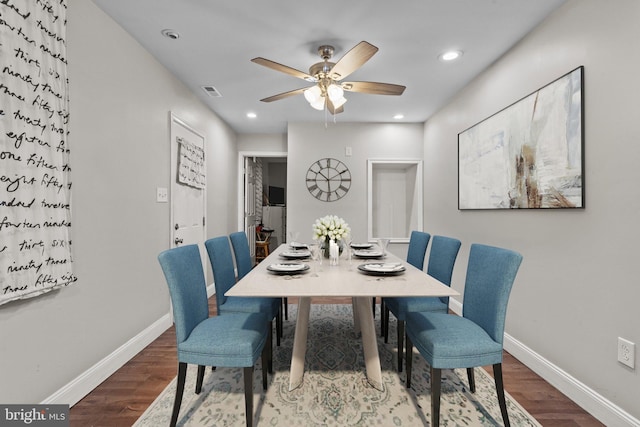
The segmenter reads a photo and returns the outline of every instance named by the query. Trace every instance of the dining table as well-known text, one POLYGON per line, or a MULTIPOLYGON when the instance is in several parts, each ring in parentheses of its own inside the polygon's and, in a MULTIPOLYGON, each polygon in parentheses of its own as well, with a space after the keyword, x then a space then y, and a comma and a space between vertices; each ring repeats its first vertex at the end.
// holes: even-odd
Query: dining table
POLYGON ((350 297, 353 305, 354 326, 361 334, 367 380, 377 390, 384 390, 371 302, 373 297, 435 297, 458 296, 458 292, 388 251, 380 258, 366 256, 370 252, 345 249, 334 266, 328 258, 321 261, 302 258, 310 252, 303 245, 292 248, 289 244, 283 243, 224 294, 228 296, 241 297, 298 297, 298 312, 296 322, 290 372, 289 391, 302 386, 303 380, 311 301, 312 297, 350 297), (351 255, 360 253, 363 258, 351 255))

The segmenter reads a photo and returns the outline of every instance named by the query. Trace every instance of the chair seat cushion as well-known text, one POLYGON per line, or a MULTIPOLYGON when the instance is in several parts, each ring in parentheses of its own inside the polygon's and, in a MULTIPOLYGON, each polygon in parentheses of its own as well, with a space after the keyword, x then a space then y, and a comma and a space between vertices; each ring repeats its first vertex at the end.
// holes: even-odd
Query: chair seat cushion
POLYGON ((219 306, 219 313, 262 313, 268 316, 270 320, 274 318, 278 312, 281 301, 279 298, 258 297, 227 297, 224 303, 219 306))
POLYGON ((444 303, 437 297, 391 297, 389 298, 384 298, 384 302, 397 319, 401 321, 405 321, 407 312, 437 312, 448 313, 448 304, 444 303))
POLYGON ((270 323, 265 315, 258 313, 249 314, 239 313, 230 313, 208 318, 197 325, 186 340, 178 345, 178 362, 208 366, 233 367, 252 367, 260 355, 267 339, 270 323))
POLYGON ((420 312, 407 313, 406 324, 406 332, 412 342, 431 367, 443 369, 464 368, 491 365, 502 362, 502 345, 496 342, 477 324, 461 316, 451 314, 420 312))

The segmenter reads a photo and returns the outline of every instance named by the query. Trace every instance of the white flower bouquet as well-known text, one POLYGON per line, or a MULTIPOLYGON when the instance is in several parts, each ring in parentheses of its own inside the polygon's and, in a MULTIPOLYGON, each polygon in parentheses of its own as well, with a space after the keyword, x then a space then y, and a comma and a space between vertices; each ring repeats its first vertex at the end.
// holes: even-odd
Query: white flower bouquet
POLYGON ((351 231, 349 226, 343 219, 333 215, 328 215, 321 218, 317 219, 313 225, 313 231, 314 235, 313 239, 321 242, 331 240, 337 243, 342 241, 351 231))

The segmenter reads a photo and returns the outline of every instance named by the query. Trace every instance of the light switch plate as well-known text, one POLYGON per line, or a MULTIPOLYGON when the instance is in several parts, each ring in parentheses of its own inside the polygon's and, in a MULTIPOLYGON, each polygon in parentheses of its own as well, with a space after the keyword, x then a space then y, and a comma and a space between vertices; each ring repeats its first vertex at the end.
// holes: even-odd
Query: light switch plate
POLYGON ((163 187, 157 187, 156 196, 156 201, 159 203, 167 203, 168 201, 168 192, 167 188, 163 187))

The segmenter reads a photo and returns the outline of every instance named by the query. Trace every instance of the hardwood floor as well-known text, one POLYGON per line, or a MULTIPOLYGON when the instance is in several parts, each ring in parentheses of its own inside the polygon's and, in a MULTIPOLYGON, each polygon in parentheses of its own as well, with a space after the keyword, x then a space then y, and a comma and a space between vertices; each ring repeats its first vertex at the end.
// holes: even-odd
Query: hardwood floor
MULTIPOLYGON (((70 409, 70 425, 81 427, 112 427, 131 426, 176 375, 177 367, 175 344, 175 332, 173 326, 70 409)), ((505 351, 503 370, 505 389, 516 400, 545 427, 569 427, 573 426, 588 427, 604 425, 586 412, 505 351)), ((331 299, 325 300, 313 298, 313 303, 325 303, 350 302, 331 299)), ((215 313, 215 297, 211 297, 209 305, 211 312, 215 313)), ((295 299, 290 298, 288 303, 296 303, 295 299)), ((491 373, 491 369, 486 370, 491 373)))

